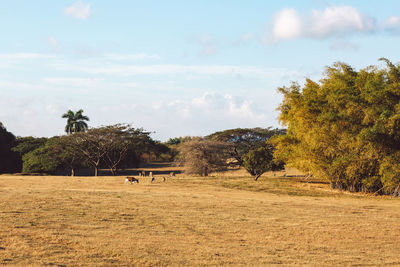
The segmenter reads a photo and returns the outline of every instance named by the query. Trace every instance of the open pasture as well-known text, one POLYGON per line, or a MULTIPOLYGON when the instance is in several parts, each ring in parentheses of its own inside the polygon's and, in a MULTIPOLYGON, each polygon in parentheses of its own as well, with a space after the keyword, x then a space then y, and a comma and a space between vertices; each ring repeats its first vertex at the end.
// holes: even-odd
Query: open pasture
POLYGON ((113 265, 158 266, 186 266, 223 265, 242 266, 279 265, 400 265, 400 201, 393 198, 346 194, 331 190, 324 184, 300 183, 292 178, 262 177, 259 182, 252 181, 250 177, 231 176, 200 178, 179 175, 164 182, 156 177, 155 183, 150 183, 150 178, 141 178, 139 184, 124 184, 124 177, 100 177, 0 176, 0 264, 26 265, 107 266, 113 265))

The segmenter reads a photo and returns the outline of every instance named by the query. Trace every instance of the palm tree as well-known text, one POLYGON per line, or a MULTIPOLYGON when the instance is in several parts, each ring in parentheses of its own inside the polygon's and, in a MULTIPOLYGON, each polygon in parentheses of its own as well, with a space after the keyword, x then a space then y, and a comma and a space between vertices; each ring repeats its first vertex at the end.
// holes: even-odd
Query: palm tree
POLYGON ((85 132, 88 127, 87 123, 84 121, 89 121, 89 117, 82 115, 83 111, 82 109, 81 109, 74 113, 72 110, 68 110, 67 113, 63 114, 61 118, 67 118, 67 124, 65 128, 65 132, 69 134, 71 134, 77 132, 85 132))

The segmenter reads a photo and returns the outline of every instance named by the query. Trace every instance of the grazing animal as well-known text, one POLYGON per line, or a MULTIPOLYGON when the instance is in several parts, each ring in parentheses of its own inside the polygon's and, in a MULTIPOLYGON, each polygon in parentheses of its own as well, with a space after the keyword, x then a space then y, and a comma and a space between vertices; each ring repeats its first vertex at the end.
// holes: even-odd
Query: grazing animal
POLYGON ((151 182, 152 184, 155 180, 155 177, 152 176, 151 182))
POLYGON ((133 184, 131 183, 139 183, 139 180, 137 178, 133 177, 126 177, 125 181, 125 185, 127 183, 133 184))
POLYGON ((172 177, 176 175, 175 174, 174 172, 170 172, 170 175, 168 176, 172 177))
POLYGON ((163 182, 166 182, 166 177, 163 177, 163 182))

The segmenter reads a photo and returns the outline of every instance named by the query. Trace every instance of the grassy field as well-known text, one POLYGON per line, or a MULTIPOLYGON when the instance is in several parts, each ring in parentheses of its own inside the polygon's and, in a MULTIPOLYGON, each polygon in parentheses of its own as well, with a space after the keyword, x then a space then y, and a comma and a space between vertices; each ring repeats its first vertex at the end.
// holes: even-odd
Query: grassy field
POLYGON ((157 176, 154 184, 147 178, 142 178, 140 184, 124 185, 124 177, 98 177, 0 176, 0 264, 20 265, 103 266, 117 265, 156 266, 184 266, 227 265, 237 266, 286 265, 400 265, 400 201, 394 198, 347 194, 330 190, 327 184, 301 182, 299 178, 278 177, 271 174, 255 182, 238 172, 206 178, 187 177, 179 175, 164 182, 157 176))

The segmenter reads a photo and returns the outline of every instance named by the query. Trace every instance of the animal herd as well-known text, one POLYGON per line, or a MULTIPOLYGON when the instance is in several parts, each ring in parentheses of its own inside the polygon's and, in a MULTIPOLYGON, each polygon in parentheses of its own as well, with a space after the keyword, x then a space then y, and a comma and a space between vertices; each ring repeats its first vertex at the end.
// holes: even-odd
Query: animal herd
MULTIPOLYGON (((132 184, 139 183, 139 179, 132 176, 127 176, 125 180, 125 184, 128 184, 126 183, 132 184)), ((148 178, 149 177, 151 177, 151 183, 155 182, 156 178, 154 177, 152 172, 149 172, 148 178)), ((144 177, 146 176, 146 172, 145 171, 141 171, 140 173, 139 171, 139 177, 144 177)), ((170 172, 169 176, 170 178, 174 176, 175 176, 175 174, 174 172, 170 172)), ((163 182, 167 182, 165 181, 167 180, 165 176, 163 176, 162 179, 163 182)))

